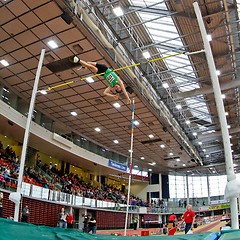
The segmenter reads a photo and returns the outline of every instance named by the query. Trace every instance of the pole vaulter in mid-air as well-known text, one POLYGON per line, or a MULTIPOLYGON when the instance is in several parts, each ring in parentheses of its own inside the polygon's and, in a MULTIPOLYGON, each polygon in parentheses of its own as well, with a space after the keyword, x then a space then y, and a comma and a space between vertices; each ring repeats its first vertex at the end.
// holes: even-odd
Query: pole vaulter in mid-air
POLYGON ((96 74, 103 75, 104 78, 109 86, 105 89, 104 94, 104 96, 108 96, 113 98, 114 100, 118 100, 119 98, 119 94, 123 92, 127 100, 127 104, 129 104, 132 102, 131 101, 125 87, 123 82, 116 74, 116 73, 106 66, 106 65, 94 62, 87 62, 80 59, 79 57, 75 56, 69 60, 75 63, 80 63, 82 66, 87 68, 92 71, 96 74), (117 93, 113 94, 114 90, 117 93))

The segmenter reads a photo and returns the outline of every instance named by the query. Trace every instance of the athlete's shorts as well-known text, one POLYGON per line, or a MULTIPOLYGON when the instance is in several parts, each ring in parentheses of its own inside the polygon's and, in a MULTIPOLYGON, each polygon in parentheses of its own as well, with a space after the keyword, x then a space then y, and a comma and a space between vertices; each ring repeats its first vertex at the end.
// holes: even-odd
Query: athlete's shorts
POLYGON ((105 73, 108 68, 106 65, 102 64, 96 63, 96 66, 98 70, 97 74, 105 73))

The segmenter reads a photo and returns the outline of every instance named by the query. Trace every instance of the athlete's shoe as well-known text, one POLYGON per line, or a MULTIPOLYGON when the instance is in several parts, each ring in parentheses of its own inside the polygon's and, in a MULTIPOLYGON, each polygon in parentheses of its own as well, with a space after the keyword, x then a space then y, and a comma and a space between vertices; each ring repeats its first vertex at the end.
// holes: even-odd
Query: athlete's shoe
POLYGON ((73 63, 79 63, 80 62, 80 58, 76 56, 73 56, 69 58, 69 61, 73 63))

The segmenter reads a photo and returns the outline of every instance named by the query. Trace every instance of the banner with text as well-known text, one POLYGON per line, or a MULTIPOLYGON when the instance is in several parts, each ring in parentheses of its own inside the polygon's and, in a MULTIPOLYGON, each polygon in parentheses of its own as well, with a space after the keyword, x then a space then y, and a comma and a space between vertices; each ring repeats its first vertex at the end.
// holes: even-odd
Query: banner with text
POLYGON ((121 171, 125 171, 126 173, 127 169, 127 166, 120 163, 114 161, 110 159, 109 158, 108 166, 121 170, 121 171))

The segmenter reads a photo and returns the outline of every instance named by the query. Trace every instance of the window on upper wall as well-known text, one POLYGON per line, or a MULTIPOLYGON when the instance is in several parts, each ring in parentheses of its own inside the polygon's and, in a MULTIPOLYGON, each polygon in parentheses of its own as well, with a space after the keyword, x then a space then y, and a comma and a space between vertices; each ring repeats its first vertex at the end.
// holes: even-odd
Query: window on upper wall
POLYGON ((187 197, 186 176, 177 176, 169 175, 169 184, 170 198, 185 198, 187 197))
POLYGON ((225 175, 221 175, 223 176, 209 176, 209 183, 210 193, 210 197, 215 196, 219 196, 224 195, 224 193, 227 181, 227 176, 225 175))
POLYGON ((189 191, 189 197, 192 198, 197 198, 206 197, 208 196, 207 183, 207 177, 205 176, 197 177, 199 176, 190 176, 192 177, 188 177, 189 191))

